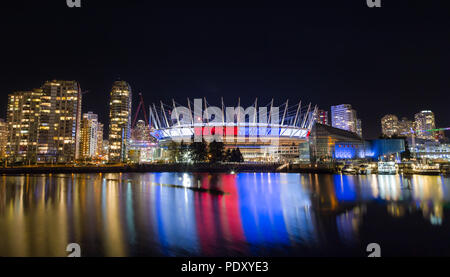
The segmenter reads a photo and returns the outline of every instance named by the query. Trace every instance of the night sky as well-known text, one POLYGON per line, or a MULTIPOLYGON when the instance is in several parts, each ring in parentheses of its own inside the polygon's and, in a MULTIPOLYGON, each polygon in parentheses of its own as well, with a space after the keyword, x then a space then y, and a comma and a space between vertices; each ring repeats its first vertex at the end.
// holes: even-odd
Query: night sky
POLYGON ((151 1, 129 1, 105 2, 82 0, 82 8, 68 8, 64 0, 49 2, 36 0, 32 6, 23 0, 0 7, 1 40, 0 85, 1 117, 5 117, 7 94, 17 90, 25 90, 38 87, 47 79, 66 79, 79 81, 83 90, 90 91, 83 97, 83 112, 92 111, 99 114, 101 121, 107 124, 109 92, 113 82, 119 78, 128 81, 133 89, 136 108, 138 92, 142 92, 147 105, 161 100, 169 104, 172 98, 181 103, 186 103, 186 98, 207 97, 209 103, 219 105, 223 95, 227 106, 235 105, 239 96, 247 107, 258 97, 259 103, 268 103, 273 96, 279 106, 288 99, 292 102, 311 102, 328 111, 331 105, 351 103, 362 120, 364 137, 376 138, 381 134, 380 118, 389 112, 412 119, 416 112, 426 109, 434 111, 438 127, 450 127, 449 97, 450 85, 450 9, 446 1, 432 1, 383 0, 383 8, 369 9, 364 0, 320 1, 287 3, 281 8, 275 7, 277 1, 256 2, 248 8, 231 2, 224 2, 221 8, 187 8, 173 3, 170 8, 159 8, 151 1))

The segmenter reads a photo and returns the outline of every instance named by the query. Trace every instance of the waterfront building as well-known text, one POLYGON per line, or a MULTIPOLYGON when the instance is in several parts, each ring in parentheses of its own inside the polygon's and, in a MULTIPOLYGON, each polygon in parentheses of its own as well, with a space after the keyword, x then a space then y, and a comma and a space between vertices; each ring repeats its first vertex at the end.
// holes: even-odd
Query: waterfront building
POLYGON ((382 117, 381 120, 382 135, 386 137, 390 137, 394 136, 399 135, 399 121, 397 116, 392 114, 389 114, 382 117))
POLYGON ((414 140, 410 137, 408 137, 407 140, 410 152, 415 154, 413 155, 420 159, 438 160, 446 162, 450 162, 450 143, 447 141, 440 141, 421 138, 415 138, 414 140))
POLYGON ((98 137, 98 115, 91 112, 83 113, 83 117, 81 127, 80 154, 80 159, 91 159, 97 157, 98 137))
POLYGON ((40 103, 39 124, 38 149, 38 162, 53 163, 70 163, 79 158, 81 115, 81 106, 82 98, 81 89, 79 83, 75 81, 53 80, 51 81, 46 81, 42 87, 42 94, 40 103))
POLYGON ((104 124, 98 122, 97 129, 97 141, 96 156, 99 157, 103 157, 104 155, 104 151, 103 147, 104 141, 103 137, 104 135, 104 124))
POLYGON ((428 139, 434 139, 434 137, 433 133, 428 130, 436 129, 435 128, 435 117, 433 112, 428 110, 425 110, 415 114, 415 129, 417 138, 428 139))
POLYGON ((74 161, 78 156, 81 116, 81 91, 79 85, 76 81, 60 81, 54 80, 45 82, 41 88, 30 91, 15 92, 9 95, 7 113, 8 133, 7 155, 10 162, 32 163, 41 162, 53 163, 58 162, 65 163, 74 161))
POLYGON ((115 81, 110 94, 110 104, 109 117, 110 121, 109 126, 109 162, 126 162, 128 153, 127 149, 131 135, 131 116, 132 94, 130 85, 124 81, 115 81))
POLYGON ((156 140, 151 135, 151 131, 149 125, 143 120, 138 120, 135 127, 132 129, 132 133, 128 152, 130 161, 136 163, 141 163, 152 162, 156 157, 157 145, 156 140))
POLYGON ((401 153, 405 151, 405 144, 404 139, 377 139, 375 140, 367 140, 355 142, 356 141, 348 142, 337 142, 335 146, 334 159, 373 159, 377 160, 385 156, 396 155, 401 153))
POLYGON ((36 89, 31 91, 21 91, 12 93, 8 96, 7 111, 7 125, 8 131, 6 153, 8 162, 11 163, 17 163, 16 162, 29 164, 37 162, 38 144, 38 138, 41 98, 43 94, 42 89, 36 89))
MULTIPOLYGON (((208 103, 203 98, 201 111, 197 114, 195 110, 187 109, 190 113, 189 117, 193 120, 182 121, 172 117, 173 113, 165 108, 162 102, 160 108, 155 105, 151 106, 150 111, 152 126, 152 136, 156 138, 161 149, 160 158, 168 160, 165 151, 173 141, 183 141, 187 144, 191 143, 195 137, 207 134, 223 134, 224 151, 240 148, 239 149, 245 161, 272 162, 295 161, 301 160, 300 154, 304 152, 304 144, 308 142, 310 131, 316 118, 317 108, 310 105, 302 106, 300 102, 290 106, 287 100, 283 105, 275 108, 272 102, 267 105, 261 105, 261 107, 267 107, 265 116, 258 108, 257 101, 245 110, 259 111, 252 114, 234 114, 234 118, 226 119, 214 122, 198 115, 207 115, 208 108, 213 108, 226 117, 224 109, 226 104, 222 103, 222 108, 216 107, 208 107, 208 103), (276 117, 270 118, 276 108, 276 117)), ((192 107, 190 99, 186 107, 192 107)), ((240 106, 238 99, 230 108, 237 104, 240 106)))
POLYGON ((315 122, 321 124, 325 125, 329 125, 328 113, 329 112, 324 110, 318 109, 316 116, 316 118, 315 122))
POLYGON ((360 136, 353 132, 317 123, 312 127, 311 134, 309 137, 310 153, 309 153, 311 162, 326 161, 330 161, 334 159, 335 155, 335 147, 336 143, 341 142, 351 142, 363 144, 363 141, 360 136))
MULTIPOLYGON (((342 105, 331 106, 331 113, 332 127, 341 129, 356 133, 363 134, 360 127, 358 131, 358 121, 357 114, 350 104, 340 104, 342 105)), ((359 122, 359 126, 361 127, 361 122, 359 122)))
POLYGON ((0 119, 0 160, 3 161, 6 157, 6 151, 8 135, 8 126, 4 119, 0 119))
POLYGON ((109 141, 105 139, 103 139, 103 144, 102 142, 103 147, 102 149, 103 159, 108 160, 109 156, 109 141))

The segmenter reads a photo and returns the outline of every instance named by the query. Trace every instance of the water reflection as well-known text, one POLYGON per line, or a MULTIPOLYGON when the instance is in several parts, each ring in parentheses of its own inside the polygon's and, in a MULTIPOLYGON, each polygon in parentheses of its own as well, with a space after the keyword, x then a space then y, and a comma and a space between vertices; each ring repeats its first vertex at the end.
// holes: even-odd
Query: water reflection
POLYGON ((364 243, 373 239, 384 241, 395 250, 395 239, 405 239, 399 230, 415 224, 421 224, 419 230, 412 230, 407 239, 415 243, 422 241, 432 253, 434 247, 439 248, 438 254, 450 254, 450 249, 437 245, 440 237, 447 242, 446 235, 450 230, 446 217, 450 201, 449 178, 438 176, 414 176, 410 177, 382 175, 355 176, 337 175, 258 173, 227 174, 150 173, 146 174, 69 174, 6 176, 0 176, 0 256, 66 256, 65 247, 73 241, 82 245, 82 256, 259 256, 361 255, 364 243), (427 237, 433 237, 436 245, 430 244, 427 237))

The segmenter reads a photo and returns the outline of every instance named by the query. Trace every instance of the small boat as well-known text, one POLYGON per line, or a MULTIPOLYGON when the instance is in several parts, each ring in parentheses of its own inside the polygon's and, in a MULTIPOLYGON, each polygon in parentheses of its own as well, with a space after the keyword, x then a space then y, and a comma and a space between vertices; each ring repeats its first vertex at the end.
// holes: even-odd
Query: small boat
POLYGON ((342 168, 342 173, 345 174, 350 174, 352 175, 357 174, 358 171, 351 165, 347 165, 342 168))
POLYGON ((366 164, 363 164, 359 166, 358 174, 371 174, 372 172, 372 170, 370 166, 366 164))
POLYGON ((441 173, 440 167, 439 164, 412 164, 412 165, 406 168, 405 168, 403 172, 406 174, 412 174, 431 175, 440 175, 441 173))
POLYGON ((393 175, 397 174, 398 170, 398 168, 395 162, 378 162, 378 174, 384 174, 393 175))

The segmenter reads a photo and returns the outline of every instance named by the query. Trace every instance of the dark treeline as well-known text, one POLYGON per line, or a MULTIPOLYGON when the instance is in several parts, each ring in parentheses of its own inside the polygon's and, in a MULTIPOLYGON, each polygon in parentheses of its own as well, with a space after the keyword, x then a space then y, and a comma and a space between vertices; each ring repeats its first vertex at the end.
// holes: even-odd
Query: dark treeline
POLYGON ((195 163, 204 162, 216 163, 221 162, 244 162, 242 154, 239 148, 225 150, 224 143, 214 141, 208 144, 204 139, 200 142, 194 142, 188 145, 182 142, 178 143, 173 141, 168 145, 169 157, 169 161, 173 163, 184 163, 191 162, 195 163))

